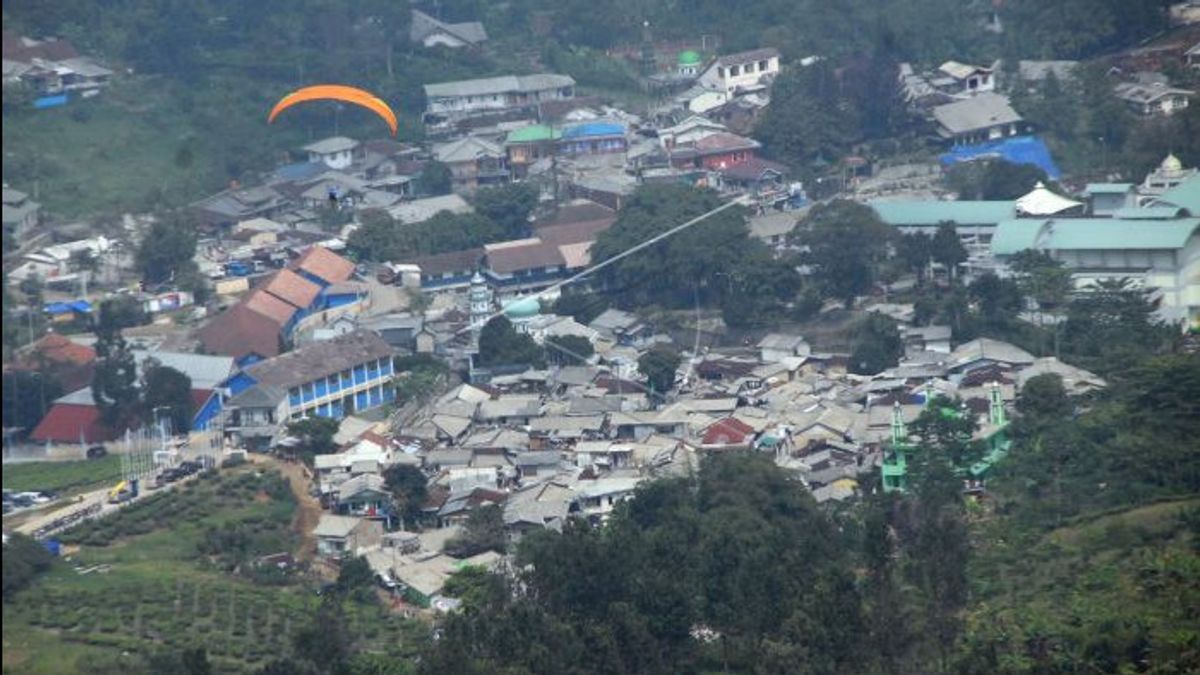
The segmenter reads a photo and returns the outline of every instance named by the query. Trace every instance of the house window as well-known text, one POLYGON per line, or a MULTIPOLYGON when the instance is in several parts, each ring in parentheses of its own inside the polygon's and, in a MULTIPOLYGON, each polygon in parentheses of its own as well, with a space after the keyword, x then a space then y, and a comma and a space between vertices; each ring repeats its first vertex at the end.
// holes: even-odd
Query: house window
POLYGON ((755 70, 755 63, 748 63, 743 66, 744 74, 752 74, 755 70))
POLYGON ((763 60, 758 63, 758 68, 760 72, 764 72, 768 70, 769 64, 768 60, 763 60))
POLYGON ((309 383, 302 386, 302 398, 305 403, 309 402, 313 400, 315 395, 314 391, 314 387, 312 383, 309 383))
POLYGON ((737 77, 740 73, 739 66, 735 65, 729 67, 729 73, 730 77, 737 77))
POLYGON ((722 66, 718 66, 717 71, 718 77, 723 78, 725 77, 725 70, 722 66))

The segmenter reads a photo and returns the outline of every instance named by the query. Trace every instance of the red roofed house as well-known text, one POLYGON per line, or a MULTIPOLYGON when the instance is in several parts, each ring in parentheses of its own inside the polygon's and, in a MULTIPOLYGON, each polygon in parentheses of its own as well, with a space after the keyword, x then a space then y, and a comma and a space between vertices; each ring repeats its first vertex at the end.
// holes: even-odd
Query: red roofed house
POLYGON ((702 168, 719 171, 755 158, 761 144, 753 139, 726 132, 717 132, 703 137, 691 143, 676 145, 670 150, 670 163, 677 168, 702 168))
POLYGON ((755 433, 753 428, 741 421, 731 417, 727 417, 714 423, 707 428, 702 438, 701 448, 711 450, 726 450, 749 449, 755 433))
POLYGON ((60 382, 64 390, 71 391, 88 385, 91 381, 96 353, 91 347, 77 343, 62 335, 55 333, 50 333, 21 350, 14 362, 14 367, 18 369, 39 371, 48 374, 60 382))
POLYGON ((321 291, 321 286, 289 269, 282 269, 269 276, 265 283, 259 287, 277 298, 286 302, 299 310, 306 310, 313 306, 321 291))
POLYGON ((260 289, 250 294, 241 302, 222 313, 199 329, 197 336, 205 352, 232 356, 239 360, 252 354, 265 359, 280 354, 283 329, 291 320, 296 311, 294 307, 260 289))

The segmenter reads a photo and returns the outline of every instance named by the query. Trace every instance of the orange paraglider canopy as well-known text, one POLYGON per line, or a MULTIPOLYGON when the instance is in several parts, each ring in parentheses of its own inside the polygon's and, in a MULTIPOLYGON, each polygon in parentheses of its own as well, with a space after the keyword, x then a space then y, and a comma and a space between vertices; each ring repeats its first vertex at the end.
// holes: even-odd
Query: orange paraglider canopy
POLYGON ((393 136, 397 135, 398 125, 397 117, 390 106, 381 99, 367 91, 353 87, 341 85, 315 85, 296 90, 286 95, 273 107, 268 118, 268 123, 272 123, 281 112, 298 103, 316 100, 338 100, 356 104, 372 111, 385 120, 389 127, 393 136))

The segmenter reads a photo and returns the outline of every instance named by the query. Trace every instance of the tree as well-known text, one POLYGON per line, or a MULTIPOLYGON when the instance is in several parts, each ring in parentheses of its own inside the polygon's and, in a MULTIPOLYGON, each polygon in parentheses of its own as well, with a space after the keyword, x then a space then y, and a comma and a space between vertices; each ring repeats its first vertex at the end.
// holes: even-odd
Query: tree
POLYGON ((4 548, 4 554, 0 558, 2 565, 3 598, 7 601, 16 593, 30 585, 38 576, 50 569, 53 558, 44 546, 36 540, 23 534, 14 532, 9 536, 4 548))
POLYGON ((1069 417, 1073 410, 1073 406, 1063 385, 1061 376, 1055 373, 1043 373, 1028 380, 1022 388, 1015 406, 1025 419, 1041 421, 1056 424, 1069 417))
POLYGON ((147 322, 147 316, 141 303, 137 298, 130 296, 119 296, 102 300, 99 309, 96 328, 97 334, 110 334, 128 328, 143 325, 147 322))
MULTIPOLYGON (((656 304, 667 307, 714 306, 722 301, 731 277, 747 257, 754 257, 764 244, 750 239, 743 207, 734 206, 712 215, 686 229, 616 262, 599 272, 600 282, 619 304, 635 307, 656 304)), ((669 230, 722 206, 724 202, 716 192, 684 185, 663 183, 640 186, 623 205, 613 226, 599 234, 590 252, 594 263, 610 259, 669 230)))
POLYGON ((755 249, 728 274, 729 285, 721 300, 722 317, 728 326, 751 327, 772 324, 788 311, 789 305, 801 290, 801 279, 793 260, 776 260, 766 249, 755 249))
POLYGON ((463 532, 447 541, 444 548, 447 554, 459 558, 467 558, 489 550, 503 553, 507 545, 507 539, 501 507, 490 504, 474 508, 463 525, 463 532))
POLYGON ((100 330, 95 344, 96 358, 92 383, 93 399, 100 411, 104 424, 112 430, 120 430, 135 425, 141 413, 141 403, 137 384, 138 380, 136 362, 128 345, 119 331, 100 330))
POLYGON ((652 392, 661 397, 673 388, 677 371, 682 361, 681 355, 668 345, 658 344, 639 356, 638 367, 640 373, 645 376, 652 392))
POLYGON ((969 295, 978 305, 980 318, 987 327, 998 328, 1010 325, 1018 317, 1023 305, 1023 300, 1020 286, 1011 279, 1002 279, 990 271, 974 279, 968 289, 969 295))
POLYGON ((814 275, 823 285, 827 296, 840 298, 847 308, 852 307, 855 298, 871 289, 878 274, 878 268, 886 257, 888 244, 893 234, 893 230, 883 223, 870 207, 844 200, 836 200, 831 203, 816 205, 788 238, 808 249, 801 259, 814 268, 814 275))
POLYGON ((546 337, 545 341, 546 359, 548 363, 559 365, 581 365, 586 364, 588 359, 594 354, 594 348, 591 342, 585 337, 574 335, 546 337))
POLYGON ((340 563, 336 587, 338 592, 345 596, 363 600, 373 599, 373 591, 375 576, 370 565, 365 557, 353 557, 340 563))
POLYGON ((1075 295, 1067 307, 1067 318, 1062 330, 1067 351, 1101 370, 1110 372, 1124 364, 1135 362, 1137 356, 1161 352, 1169 348, 1178 333, 1177 327, 1166 324, 1157 318, 1151 290, 1135 287, 1128 278, 1111 280, 1101 280, 1075 295))
POLYGON ((385 470, 383 475, 397 512, 405 523, 416 523, 421 518, 423 507, 428 495, 427 487, 428 479, 420 469, 414 466, 403 464, 397 464, 385 470))
POLYGON ((924 285, 925 277, 932 259, 932 245, 930 236, 919 232, 914 232, 900 235, 897 240, 897 255, 904 264, 906 269, 915 273, 918 287, 924 285))
POLYGON ((324 596, 315 613, 311 623, 298 629, 293 636, 295 658, 314 669, 316 673, 323 675, 332 675, 346 672, 346 667, 355 649, 355 638, 352 632, 343 607, 343 597, 337 593, 331 593, 324 596))
POLYGON ((451 193, 453 174, 449 167, 439 161, 428 161, 418 175, 416 183, 416 193, 428 196, 439 196, 451 193))
POLYGON ((143 237, 135 252, 135 264, 147 283, 157 284, 171 279, 181 264, 192 260, 196 252, 195 224, 180 214, 170 214, 157 218, 143 237))
POLYGON ((192 385, 191 380, 186 374, 162 364, 154 358, 147 358, 142 365, 141 395, 145 418, 156 422, 164 417, 170 423, 169 430, 174 434, 185 434, 191 430, 194 411, 191 391, 192 385))
POLYGON ((863 321, 855 331, 855 346, 850 358, 850 370, 855 373, 872 375, 897 365, 900 357, 903 353, 903 341, 895 321, 884 315, 872 312, 863 321))
POLYGON ((442 589, 442 593, 449 597, 459 598, 468 611, 482 611, 499 603, 502 599, 501 594, 506 592, 502 579, 499 575, 489 572, 486 568, 475 565, 469 565, 454 571, 447 579, 442 589))
POLYGON ((574 292, 567 290, 561 294, 552 307, 552 313, 562 316, 569 316, 579 323, 585 325, 589 324, 604 311, 609 308, 607 301, 601 296, 595 293, 574 292))
POLYGON ((476 212, 500 226, 508 238, 517 239, 527 236, 529 231, 529 217, 538 203, 539 191, 533 183, 513 183, 497 187, 483 188, 477 191, 472 199, 476 212))
POLYGON ((157 653, 150 658, 148 665, 151 672, 158 673, 178 673, 182 675, 210 675, 213 671, 207 656, 207 652, 202 646, 192 648, 185 648, 177 652, 165 651, 157 653))
POLYGON ((11 369, 3 372, 3 426, 8 429, 21 429, 28 432, 33 430, 49 410, 54 400, 63 394, 61 383, 49 373, 22 369, 11 369))
MULTIPOLYGON (((1039 326, 1044 327, 1047 312, 1055 311, 1066 303, 1072 289, 1071 272, 1059 261, 1042 251, 1029 249, 1018 252, 1012 259, 1009 265, 1015 273, 1024 296, 1032 300, 1038 308, 1039 326)), ((1055 321, 1054 326, 1055 353, 1058 353, 1058 341, 1060 333, 1060 322, 1055 321)))
POLYGON ((288 435, 298 440, 294 448, 297 455, 308 465, 312 466, 315 455, 332 453, 337 449, 333 439, 339 427, 338 421, 328 417, 306 417, 287 424, 288 435))
MULTIPOLYGON (((772 100, 776 105, 769 107, 755 127, 754 136, 763 143, 765 151, 771 156, 795 167, 807 166, 815 160, 831 162, 842 157, 852 144, 862 138, 858 115, 852 104, 843 97, 832 65, 823 59, 812 66, 787 68, 781 73, 772 90, 772 100)), ((887 115, 878 115, 874 124, 887 123, 887 115)))
POLYGON ((930 243, 930 254, 932 259, 945 267, 951 280, 955 279, 958 266, 967 260, 967 252, 961 241, 954 223, 944 222, 939 224, 935 234, 930 243))
POLYGON ((920 454, 944 457, 954 466, 964 466, 972 460, 978 449, 971 440, 977 426, 974 416, 958 402, 937 395, 925 408, 914 422, 910 426, 910 432, 919 438, 921 449, 920 454))
POLYGON ((519 364, 541 366, 544 362, 542 351, 530 336, 516 331, 509 320, 503 316, 497 316, 489 321, 480 331, 479 344, 479 365, 488 366, 519 364))

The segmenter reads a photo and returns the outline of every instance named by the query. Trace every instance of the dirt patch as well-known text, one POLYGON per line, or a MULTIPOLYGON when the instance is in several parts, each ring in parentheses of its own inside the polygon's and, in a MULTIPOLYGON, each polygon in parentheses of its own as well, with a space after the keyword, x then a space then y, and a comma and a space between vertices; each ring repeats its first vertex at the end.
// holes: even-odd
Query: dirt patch
POLYGON ((253 500, 257 503, 266 503, 271 501, 271 497, 264 491, 260 490, 254 496, 253 500))
POLYGON ((292 522, 292 529, 300 540, 294 555, 298 561, 310 562, 314 557, 316 550, 316 540, 313 532, 322 513, 321 503, 309 493, 311 477, 307 469, 302 463, 282 461, 272 457, 256 455, 255 463, 268 463, 278 469, 287 480, 297 503, 297 509, 292 522))

